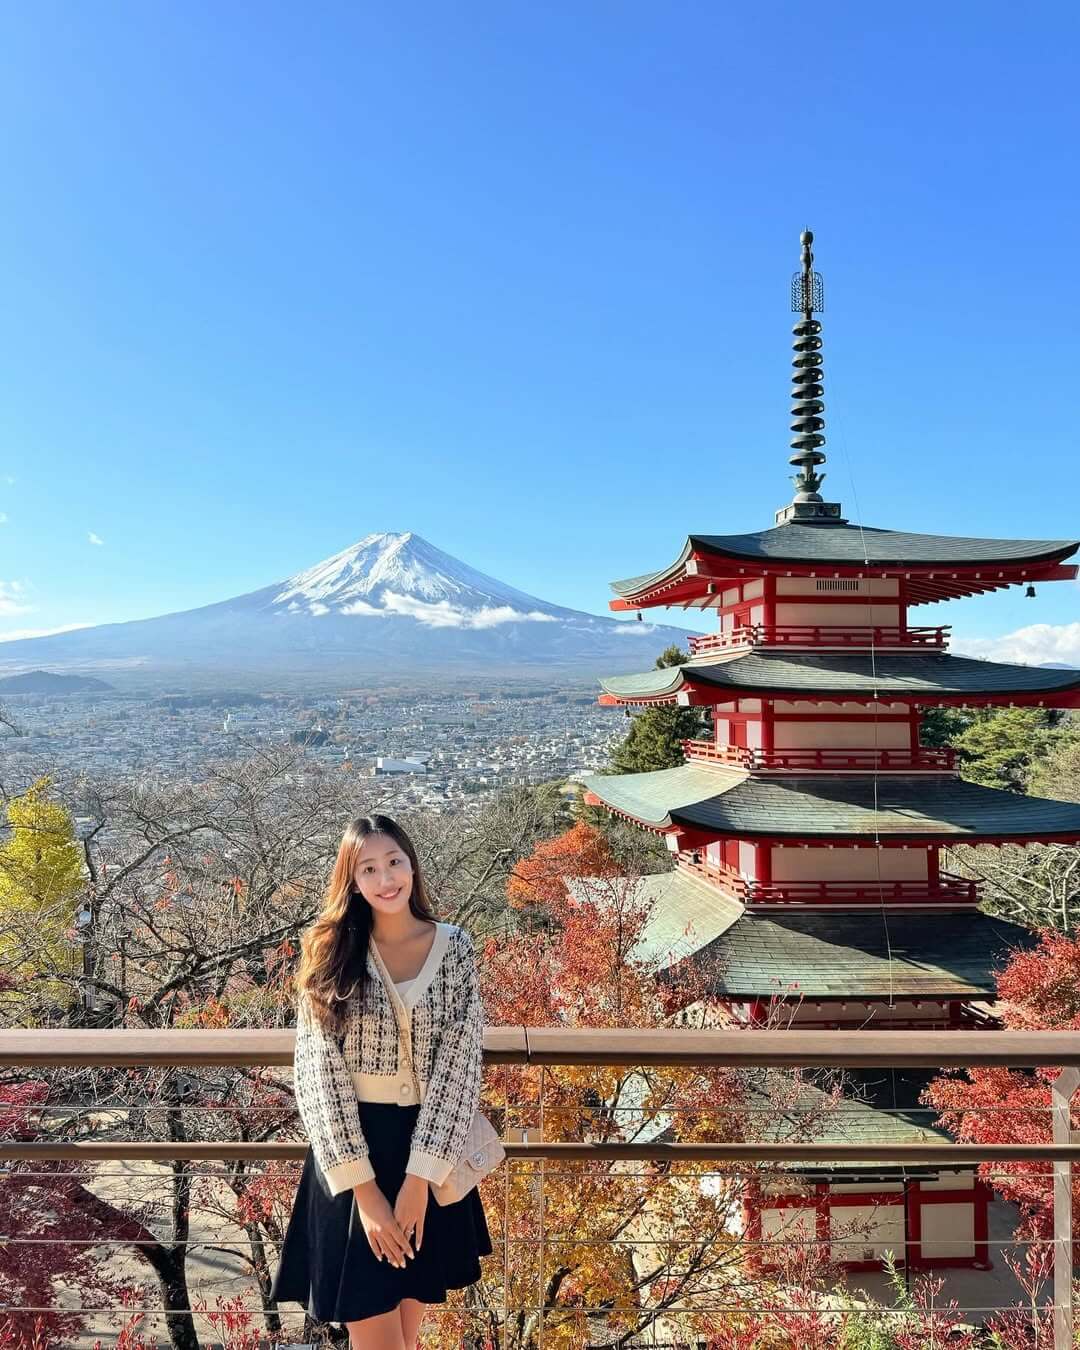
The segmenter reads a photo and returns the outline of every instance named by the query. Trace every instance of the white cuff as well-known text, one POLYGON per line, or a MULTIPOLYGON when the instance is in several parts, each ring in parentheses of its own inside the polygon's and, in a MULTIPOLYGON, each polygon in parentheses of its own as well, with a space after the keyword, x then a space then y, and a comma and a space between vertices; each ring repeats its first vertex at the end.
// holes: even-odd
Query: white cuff
POLYGON ((454 1166, 453 1161, 414 1149, 409 1154, 406 1172, 422 1177, 436 1185, 441 1185, 449 1176, 454 1166))
POLYGON ((332 1195, 336 1195, 373 1179, 375 1174, 369 1158, 365 1156, 341 1162, 324 1169, 324 1175, 332 1195))

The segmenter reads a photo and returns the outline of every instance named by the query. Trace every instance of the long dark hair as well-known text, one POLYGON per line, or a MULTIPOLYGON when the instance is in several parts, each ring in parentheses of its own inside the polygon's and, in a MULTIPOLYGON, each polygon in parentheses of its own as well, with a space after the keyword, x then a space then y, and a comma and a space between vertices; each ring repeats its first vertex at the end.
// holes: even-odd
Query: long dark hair
POLYGON ((329 1030, 341 1030, 344 1002, 361 986, 366 974, 366 959, 372 924, 372 909, 354 883, 357 856, 366 838, 379 832, 392 838, 409 859, 413 873, 409 907, 417 918, 437 922, 414 845, 406 832, 391 816, 375 814, 352 819, 343 834, 318 916, 302 937, 302 954, 297 977, 298 996, 306 997, 317 1020, 329 1030))

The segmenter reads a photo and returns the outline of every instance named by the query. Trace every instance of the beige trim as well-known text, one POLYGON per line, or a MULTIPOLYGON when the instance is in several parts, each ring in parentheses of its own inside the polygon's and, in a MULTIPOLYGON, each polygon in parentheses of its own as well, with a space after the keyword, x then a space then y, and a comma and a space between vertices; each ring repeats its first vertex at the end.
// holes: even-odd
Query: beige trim
MULTIPOLYGON (((449 941, 454 925, 443 921, 436 920, 436 930, 433 942, 424 963, 403 996, 397 995, 408 1013, 414 1008, 427 988, 432 982, 449 945, 449 941)), ((375 944, 369 940, 368 963, 373 974, 378 976, 379 972, 373 951, 377 952, 375 944)))
POLYGON ((365 1155, 360 1158, 344 1161, 326 1168, 324 1174, 329 1190, 333 1196, 374 1179, 375 1173, 369 1157, 365 1155))
MULTIPOLYGON (((394 1075, 354 1072, 350 1074, 358 1100, 373 1102, 393 1103, 401 1106, 417 1104, 416 1090, 411 1075, 404 1070, 394 1075)), ((422 1094, 420 1102, 426 1094, 427 1084, 422 1078, 420 1084, 422 1094)))
POLYGON ((448 1178, 454 1167, 453 1162, 416 1149, 411 1149, 405 1172, 421 1177, 436 1185, 441 1185, 448 1178))

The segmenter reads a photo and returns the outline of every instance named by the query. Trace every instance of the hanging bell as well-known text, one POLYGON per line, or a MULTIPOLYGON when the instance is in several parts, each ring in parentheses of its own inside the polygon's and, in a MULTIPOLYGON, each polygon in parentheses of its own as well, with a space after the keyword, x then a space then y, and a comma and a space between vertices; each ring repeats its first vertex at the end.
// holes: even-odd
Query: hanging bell
POLYGON ((1036 590, 1034 584, 1028 584, 1025 591, 1025 598, 1036 598, 1036 590))

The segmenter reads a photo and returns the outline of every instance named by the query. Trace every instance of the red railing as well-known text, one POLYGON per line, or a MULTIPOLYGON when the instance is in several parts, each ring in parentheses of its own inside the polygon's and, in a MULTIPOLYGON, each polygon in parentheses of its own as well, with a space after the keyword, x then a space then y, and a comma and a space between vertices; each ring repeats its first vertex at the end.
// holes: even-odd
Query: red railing
POLYGON ((750 879, 725 864, 713 862, 700 853, 698 863, 692 857, 680 861, 690 870, 719 885, 745 902, 808 905, 832 904, 841 905, 877 904, 883 900, 912 904, 977 904, 979 899, 978 883, 950 873, 941 873, 936 881, 789 881, 765 883, 750 879))
POLYGON ((681 741, 687 760, 703 760, 756 771, 782 770, 795 771, 917 771, 950 772, 955 771, 955 750, 945 747, 887 748, 861 747, 792 748, 768 750, 717 744, 711 741, 689 739, 681 741))
POLYGON ((933 627, 790 625, 751 624, 739 626, 730 630, 700 635, 689 639, 689 646, 692 657, 713 651, 752 646, 841 647, 861 648, 884 647, 944 649, 951 625, 933 627))

